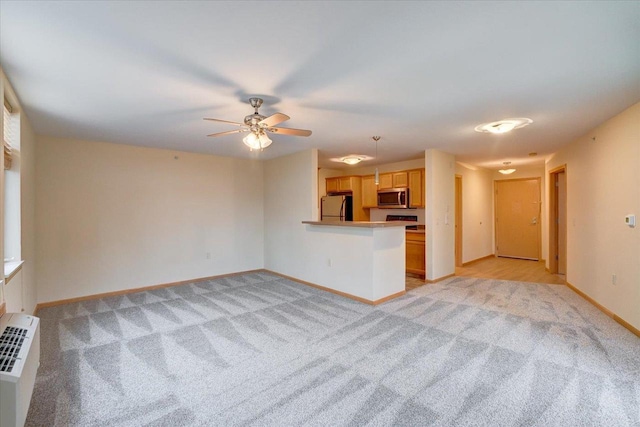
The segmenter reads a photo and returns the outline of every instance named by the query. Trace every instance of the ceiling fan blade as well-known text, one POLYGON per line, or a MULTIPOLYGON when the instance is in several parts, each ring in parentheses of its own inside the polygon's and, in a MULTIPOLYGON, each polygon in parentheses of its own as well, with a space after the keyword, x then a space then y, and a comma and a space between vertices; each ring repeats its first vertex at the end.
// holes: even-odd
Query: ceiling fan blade
POLYGON ((287 135, 302 136, 310 136, 313 132, 309 130, 298 129, 288 128, 277 128, 273 127, 271 128, 267 128, 266 130, 270 132, 287 135))
POLYGON ((245 124, 243 123, 236 122, 224 120, 211 118, 204 118, 204 120, 214 121, 219 122, 231 124, 239 126, 245 126, 245 124))
POLYGON ((280 113, 276 113, 264 119, 260 122, 258 124, 262 126, 270 127, 288 120, 290 119, 290 117, 284 114, 280 113))
POLYGON ((238 129, 240 130, 235 130, 217 133, 206 135, 209 137, 215 137, 232 134, 245 132, 248 129, 238 129))

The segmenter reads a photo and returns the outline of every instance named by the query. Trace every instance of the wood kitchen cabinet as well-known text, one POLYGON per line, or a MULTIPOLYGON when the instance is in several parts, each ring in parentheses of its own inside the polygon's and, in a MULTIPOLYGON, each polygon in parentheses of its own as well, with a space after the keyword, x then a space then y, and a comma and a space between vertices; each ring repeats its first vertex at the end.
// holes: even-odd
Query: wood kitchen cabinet
POLYGON ((424 169, 418 169, 414 170, 407 171, 408 179, 409 196, 410 202, 410 206, 416 208, 421 208, 425 206, 424 172, 424 169))
POLYGON ((377 208, 377 187, 375 183, 375 178, 373 174, 369 176, 362 176, 362 208, 377 208))
POLYGON ((408 176, 407 171, 398 171, 400 172, 384 173, 379 174, 379 184, 378 189, 404 188, 408 187, 408 176))
POLYGON ((360 181, 361 177, 341 177, 339 178, 338 179, 338 191, 353 191, 357 185, 353 182, 355 181, 360 181))
POLYGON ((338 179, 336 178, 326 178, 326 193, 328 194, 332 192, 337 192, 338 190, 338 179))
POLYGON ((337 192, 345 192, 349 191, 353 192, 359 185, 361 177, 355 176, 345 176, 347 177, 342 177, 326 178, 326 193, 337 192))
POLYGON ((379 174, 379 182, 378 189, 388 189, 393 188, 393 178, 392 173, 383 173, 379 174))
POLYGON ((406 171, 402 171, 400 172, 395 172, 392 174, 392 178, 393 188, 404 188, 408 187, 408 175, 406 171))
POLYGON ((409 273, 417 274, 424 278, 426 274, 426 258, 425 237, 425 233, 406 231, 406 272, 409 273))

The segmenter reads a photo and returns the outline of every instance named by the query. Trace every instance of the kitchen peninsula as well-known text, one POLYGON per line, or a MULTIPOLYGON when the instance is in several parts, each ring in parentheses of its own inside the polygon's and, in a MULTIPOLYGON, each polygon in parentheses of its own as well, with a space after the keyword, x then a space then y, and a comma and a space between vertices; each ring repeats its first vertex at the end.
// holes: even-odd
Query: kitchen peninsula
POLYGON ((400 221, 389 222, 385 221, 370 222, 366 221, 302 221, 308 234, 308 242, 312 245, 314 257, 318 260, 307 274, 314 278, 313 284, 331 291, 371 304, 378 304, 405 293, 405 227, 416 223, 400 221))

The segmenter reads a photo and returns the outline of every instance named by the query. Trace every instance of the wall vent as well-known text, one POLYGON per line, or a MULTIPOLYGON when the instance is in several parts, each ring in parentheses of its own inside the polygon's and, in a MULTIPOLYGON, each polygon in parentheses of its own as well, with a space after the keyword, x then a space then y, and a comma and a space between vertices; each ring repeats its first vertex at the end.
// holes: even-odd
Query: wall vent
POLYGON ((18 354, 21 348, 27 333, 27 329, 12 327, 7 327, 4 332, 0 337, 0 372, 11 372, 18 357, 18 354))

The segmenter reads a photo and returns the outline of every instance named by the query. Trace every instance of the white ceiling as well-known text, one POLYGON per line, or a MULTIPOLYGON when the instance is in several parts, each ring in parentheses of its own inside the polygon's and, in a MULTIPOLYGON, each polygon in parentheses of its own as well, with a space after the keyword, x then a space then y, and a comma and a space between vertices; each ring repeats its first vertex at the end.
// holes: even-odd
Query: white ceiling
POLYGON ((640 100, 640 1, 577 2, 261 2, 20 2, 0 1, 0 64, 14 87, 37 134, 158 147, 236 157, 272 158, 315 146, 320 150, 320 166, 331 167, 330 159, 352 154, 375 155, 374 135, 381 135, 377 158, 367 164, 394 162, 423 156, 425 149, 436 148, 456 155, 459 161, 497 169, 505 160, 517 165, 533 161, 527 153, 538 152, 538 162, 565 144, 640 100), (255 94, 265 98, 264 115, 280 111, 292 117, 281 126, 313 130, 309 138, 273 135, 274 142, 266 151, 250 153, 238 134, 210 139, 204 135, 234 129, 232 125, 203 121, 203 116, 238 121, 253 111, 246 101, 255 94), (530 117, 534 124, 506 135, 479 134, 473 130, 477 124, 512 117, 530 117))

